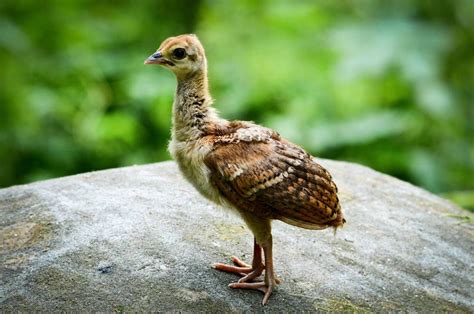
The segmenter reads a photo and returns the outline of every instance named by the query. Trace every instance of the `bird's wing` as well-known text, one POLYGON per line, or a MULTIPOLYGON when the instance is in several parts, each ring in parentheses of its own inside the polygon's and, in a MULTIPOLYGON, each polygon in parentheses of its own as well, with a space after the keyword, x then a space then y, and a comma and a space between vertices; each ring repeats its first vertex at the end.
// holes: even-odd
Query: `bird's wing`
POLYGON ((254 132, 258 134, 258 130, 244 130, 216 139, 213 151, 204 159, 211 172, 211 181, 219 189, 220 193, 234 205, 241 210, 249 211, 258 216, 279 219, 291 224, 310 229, 319 229, 327 227, 332 221, 341 223, 342 219, 337 193, 337 189, 328 172, 321 166, 313 161, 312 157, 301 148, 279 137, 277 133, 264 135, 270 129, 265 129, 257 136, 248 134, 254 132))

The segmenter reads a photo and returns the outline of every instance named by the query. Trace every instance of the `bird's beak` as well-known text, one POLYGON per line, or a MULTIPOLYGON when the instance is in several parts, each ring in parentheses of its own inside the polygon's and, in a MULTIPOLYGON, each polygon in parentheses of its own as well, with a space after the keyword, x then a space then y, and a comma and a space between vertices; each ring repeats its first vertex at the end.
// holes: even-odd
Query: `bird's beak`
POLYGON ((160 51, 158 51, 156 52, 147 58, 144 62, 144 64, 164 64, 165 62, 165 61, 160 51))

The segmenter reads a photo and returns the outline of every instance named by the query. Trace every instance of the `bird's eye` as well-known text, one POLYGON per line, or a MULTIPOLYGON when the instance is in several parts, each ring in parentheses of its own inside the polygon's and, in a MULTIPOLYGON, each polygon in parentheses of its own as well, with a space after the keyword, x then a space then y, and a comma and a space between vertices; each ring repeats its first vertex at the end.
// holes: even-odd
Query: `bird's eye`
POLYGON ((185 49, 181 48, 177 48, 175 49, 174 49, 172 53, 175 58, 179 60, 184 58, 185 56, 186 58, 186 53, 185 49))

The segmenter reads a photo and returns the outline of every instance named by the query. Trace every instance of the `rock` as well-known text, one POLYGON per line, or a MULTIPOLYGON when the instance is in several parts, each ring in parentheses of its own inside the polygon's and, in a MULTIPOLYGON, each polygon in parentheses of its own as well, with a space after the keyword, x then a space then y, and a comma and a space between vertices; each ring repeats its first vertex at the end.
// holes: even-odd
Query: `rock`
POLYGON ((359 165, 325 160, 318 160, 331 171, 340 189, 341 201, 347 220, 347 225, 334 236, 332 230, 318 231, 303 230, 280 222, 274 222, 274 257, 276 272, 284 281, 273 294, 267 307, 260 306, 262 294, 252 291, 231 290, 227 285, 238 278, 233 275, 216 271, 210 267, 213 262, 227 262, 232 254, 251 260, 252 236, 239 217, 204 200, 179 174, 175 163, 169 162, 95 172, 8 188, 0 190, 1 257, 0 311, 62 311, 139 312, 176 310, 221 312, 266 310, 291 311, 399 311, 418 312, 447 311, 474 312, 473 295, 473 225, 461 223, 455 216, 468 214, 447 201, 409 184, 359 165))

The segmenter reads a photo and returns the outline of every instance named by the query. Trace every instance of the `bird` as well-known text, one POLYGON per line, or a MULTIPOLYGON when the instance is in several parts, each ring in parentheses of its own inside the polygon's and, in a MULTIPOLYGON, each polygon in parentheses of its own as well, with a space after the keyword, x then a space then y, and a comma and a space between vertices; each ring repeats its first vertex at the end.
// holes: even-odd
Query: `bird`
POLYGON ((306 229, 321 229, 342 227, 345 222, 338 197, 338 189, 329 172, 315 161, 313 157, 299 146, 282 137, 279 133, 269 128, 248 121, 229 121, 220 117, 213 105, 214 101, 210 94, 205 50, 196 34, 184 34, 165 39, 156 51, 145 60, 144 64, 156 64, 172 71, 178 80, 173 105, 171 138, 168 149, 183 175, 194 187, 202 195, 213 202, 233 210, 242 218, 254 236, 253 258, 250 265, 235 256, 231 257, 233 264, 216 263, 211 266, 218 270, 233 273, 242 277, 228 286, 237 289, 251 289, 263 292, 262 305, 267 304, 272 293, 281 281, 274 273, 271 224, 273 220, 279 220, 294 226, 306 229), (263 280, 259 279, 264 272, 263 280))

